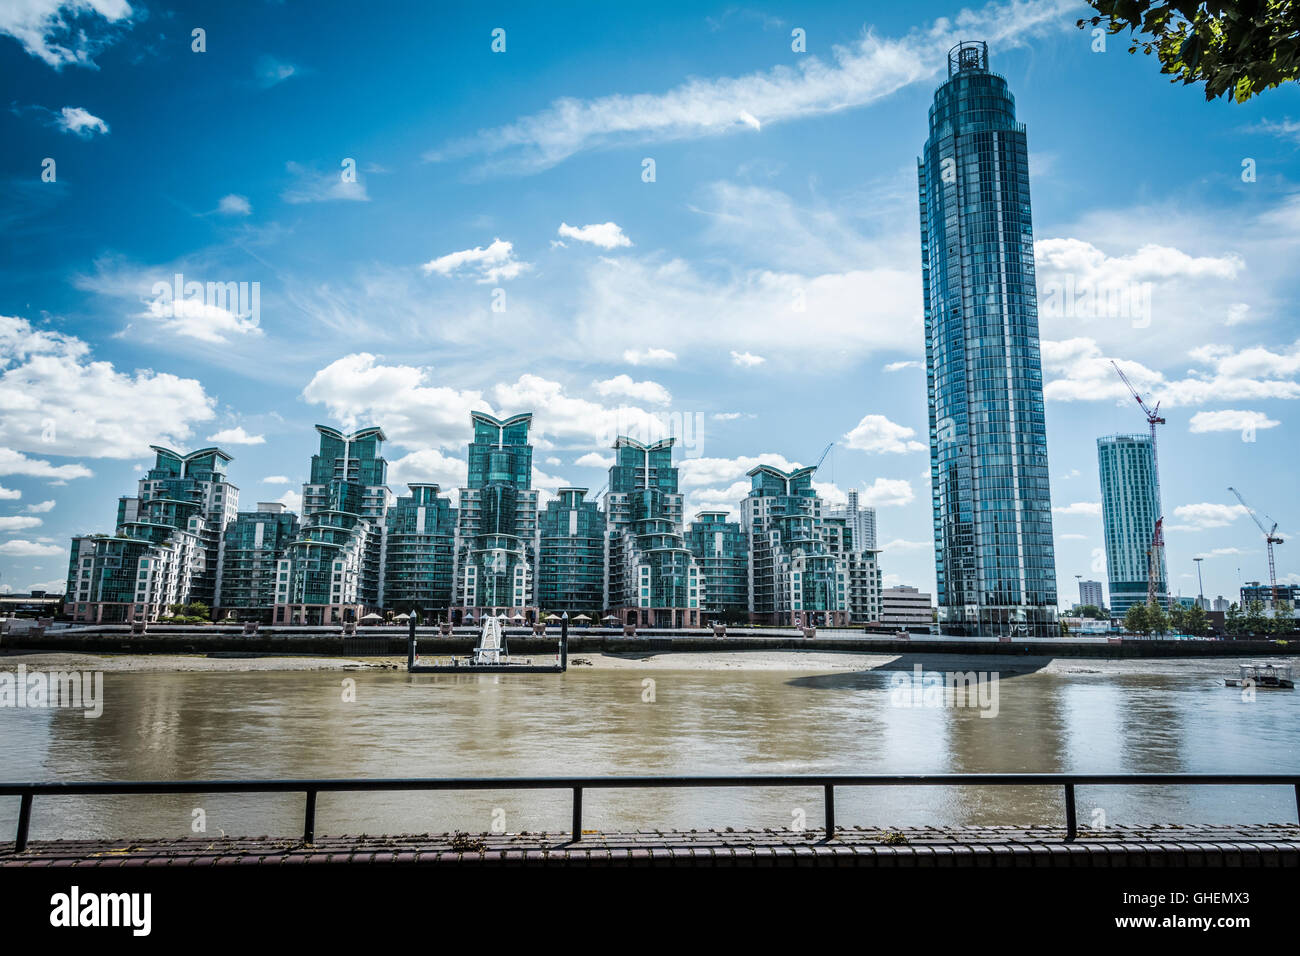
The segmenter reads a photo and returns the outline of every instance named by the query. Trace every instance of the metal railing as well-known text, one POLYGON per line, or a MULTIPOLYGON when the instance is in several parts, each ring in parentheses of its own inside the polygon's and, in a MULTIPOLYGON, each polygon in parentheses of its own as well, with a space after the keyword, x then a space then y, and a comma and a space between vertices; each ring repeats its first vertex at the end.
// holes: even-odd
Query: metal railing
POLYGON ((823 788, 826 839, 832 839, 835 831, 835 789, 839 787, 916 786, 1051 786, 1063 788, 1067 843, 1077 837, 1075 790, 1076 786, 1194 785, 1293 786, 1300 816, 1300 774, 1129 774, 997 773, 993 774, 921 774, 669 776, 655 775, 584 777, 460 778, 367 778, 118 782, 56 782, 0 783, 0 795, 21 797, 14 850, 21 853, 27 848, 33 799, 38 796, 222 793, 305 793, 303 843, 314 843, 317 794, 327 792, 452 791, 485 790, 570 790, 572 794, 572 841, 581 841, 584 790, 613 789, 763 788, 823 788))

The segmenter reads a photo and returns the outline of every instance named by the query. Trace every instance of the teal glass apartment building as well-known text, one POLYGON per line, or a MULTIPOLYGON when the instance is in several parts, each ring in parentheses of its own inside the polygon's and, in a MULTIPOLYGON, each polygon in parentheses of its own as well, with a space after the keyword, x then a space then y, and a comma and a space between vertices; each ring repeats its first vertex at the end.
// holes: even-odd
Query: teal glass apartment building
POLYGON ((986 43, 964 41, 949 52, 948 79, 937 89, 929 114, 929 134, 918 168, 931 471, 939 622, 944 633, 987 636, 1059 636, 1057 594, 1037 310, 1026 132, 1004 78, 989 71, 986 43))
POLYGON ((425 623, 475 624, 489 614, 519 625, 556 612, 635 627, 699 627, 716 620, 782 626, 863 624, 880 619, 878 552, 858 539, 866 534, 854 508, 828 515, 808 467, 788 472, 763 464, 749 472, 753 487, 735 520, 727 511, 702 511, 686 526, 672 438, 649 443, 618 436, 606 494, 591 501, 586 488, 564 487, 539 511, 539 490, 532 488, 531 413, 504 418, 474 411, 466 481, 455 504, 435 483, 411 482, 400 498, 388 490, 383 430, 374 426, 351 432, 317 424, 318 449, 303 487, 301 517, 278 502, 260 502, 249 512, 238 511, 238 489, 225 478, 230 455, 213 447, 183 455, 161 448, 135 496, 120 499, 115 534, 73 538, 66 604, 73 617, 84 622, 158 621, 176 606, 202 601, 217 619, 314 626, 359 622, 369 614, 414 613, 425 623))
MULTIPOLYGON (((1151 438, 1149 434, 1103 436, 1097 439, 1098 461, 1111 617, 1122 619, 1133 604, 1144 604, 1148 601, 1149 551, 1156 523, 1161 516, 1160 492, 1151 438)), ((1162 549, 1156 567, 1156 597, 1161 606, 1168 607, 1167 573, 1162 549)))

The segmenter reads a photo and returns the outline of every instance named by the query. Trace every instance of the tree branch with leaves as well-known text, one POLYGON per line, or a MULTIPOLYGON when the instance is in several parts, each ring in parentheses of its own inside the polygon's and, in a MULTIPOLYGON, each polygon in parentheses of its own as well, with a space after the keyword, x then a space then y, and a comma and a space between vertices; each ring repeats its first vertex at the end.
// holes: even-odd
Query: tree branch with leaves
POLYGON ((1236 2, 1180 2, 1152 0, 1087 0, 1099 15, 1077 20, 1079 29, 1104 26, 1110 36, 1128 30, 1132 38, 1129 53, 1157 54, 1163 72, 1184 85, 1203 84, 1207 102, 1228 95, 1239 104, 1264 91, 1300 77, 1300 0, 1240 0, 1236 2))

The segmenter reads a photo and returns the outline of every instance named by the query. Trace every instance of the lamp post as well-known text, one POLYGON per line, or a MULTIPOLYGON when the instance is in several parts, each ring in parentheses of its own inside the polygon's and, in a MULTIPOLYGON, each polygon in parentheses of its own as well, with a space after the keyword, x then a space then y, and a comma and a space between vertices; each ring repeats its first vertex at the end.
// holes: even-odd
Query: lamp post
POLYGON ((1198 556, 1193 558, 1197 566, 1198 582, 1198 605, 1203 611, 1205 608, 1205 601, 1203 589, 1202 573, 1201 572, 1203 557, 1198 556))

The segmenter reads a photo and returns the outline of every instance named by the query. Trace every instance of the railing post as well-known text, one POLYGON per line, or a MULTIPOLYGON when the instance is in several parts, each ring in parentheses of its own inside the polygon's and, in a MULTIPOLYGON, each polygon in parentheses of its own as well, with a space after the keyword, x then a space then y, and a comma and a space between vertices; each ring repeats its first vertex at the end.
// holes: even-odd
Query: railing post
POLYGON ((827 839, 833 838, 835 829, 834 794, 834 786, 827 783, 824 787, 825 829, 827 839))
POLYGON ((27 847, 33 794, 28 792, 21 795, 15 842, 15 852, 23 852, 27 847))
POLYGON ((306 790, 306 799, 303 838, 303 842, 307 844, 314 843, 314 832, 317 791, 313 790, 306 790))
POLYGON ((1076 838, 1077 834, 1076 807, 1074 785, 1069 783, 1065 784, 1066 820, 1067 828, 1066 841, 1071 842, 1076 838))
POLYGON ((1300 820, 1300 783, 1295 785, 1295 790, 1296 802, 1297 808, 1298 820, 1300 820))
POLYGON ((576 842, 580 841, 582 836, 582 802, 583 788, 576 785, 573 789, 572 822, 572 840, 576 842))

